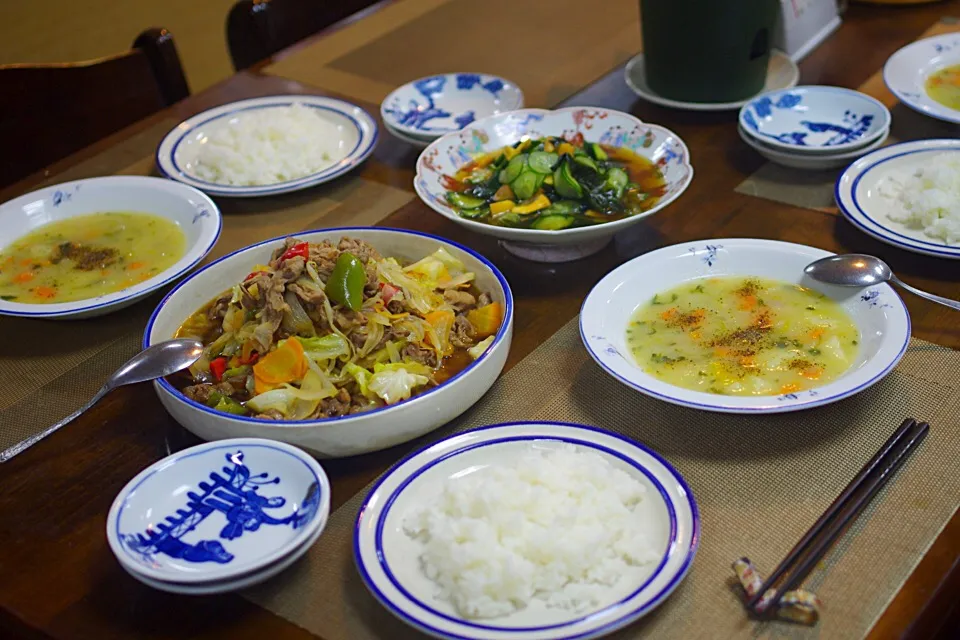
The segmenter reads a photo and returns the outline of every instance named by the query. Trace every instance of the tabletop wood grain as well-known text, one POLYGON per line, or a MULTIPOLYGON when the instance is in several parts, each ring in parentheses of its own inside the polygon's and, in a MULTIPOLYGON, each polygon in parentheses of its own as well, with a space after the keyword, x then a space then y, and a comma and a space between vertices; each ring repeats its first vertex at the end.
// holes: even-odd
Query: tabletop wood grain
MULTIPOLYGON (((106 512, 119 489, 146 465, 197 440, 166 415, 149 384, 116 391, 70 426, 0 467, 0 637, 76 639, 83 638, 268 638, 282 640, 314 637, 303 630, 235 595, 195 598, 165 594, 146 587, 125 574, 108 549, 104 533, 106 512)), ((829 250, 880 254, 909 283, 947 297, 960 298, 960 269, 954 264, 885 246, 860 233, 835 215, 793 207, 733 192, 735 187, 763 163, 736 135, 735 113, 690 113, 667 110, 638 100, 622 82, 622 69, 615 69, 564 103, 619 109, 673 129, 688 143, 697 177, 680 199, 609 250, 572 264, 543 265, 516 260, 487 238, 467 233, 416 201, 395 212, 382 224, 436 233, 471 246, 491 258, 510 280, 517 300, 515 335, 507 367, 514 365, 577 314, 582 299, 596 281, 624 259, 656 247, 703 238, 747 236, 810 244, 829 250)), ((960 0, 916 7, 851 7, 840 30, 801 64, 801 82, 857 87, 882 65, 887 57, 945 15, 960 15, 960 0)), ((960 517, 953 518, 871 632, 871 638, 949 636, 957 627, 956 605, 960 591, 960 517)), ((181 118, 223 103, 259 95, 324 92, 254 71, 240 73, 1 192, 4 201, 168 117, 181 118)), ((334 509, 418 443, 414 442, 362 457, 324 462, 333 485, 334 509)), ((384 133, 372 158, 361 169, 364 178, 411 191, 415 150, 384 133)), ((907 295, 915 337, 960 349, 960 324, 950 310, 907 295)), ((377 105, 362 105, 375 115, 377 105)))

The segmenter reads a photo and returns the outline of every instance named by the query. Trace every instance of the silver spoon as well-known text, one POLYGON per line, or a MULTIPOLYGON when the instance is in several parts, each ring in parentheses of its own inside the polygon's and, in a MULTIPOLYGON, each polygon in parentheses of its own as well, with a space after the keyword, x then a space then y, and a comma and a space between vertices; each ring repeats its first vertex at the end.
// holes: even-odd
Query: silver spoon
POLYGON ((5 462, 70 422, 89 409, 108 393, 120 386, 147 381, 166 376, 189 367, 201 357, 203 350, 202 342, 191 339, 175 339, 153 345, 142 351, 116 370, 99 391, 82 407, 57 423, 0 453, 0 463, 5 462))
POLYGON ((820 259, 808 265, 804 270, 806 274, 819 281, 844 286, 865 287, 884 282, 891 282, 916 295, 960 311, 960 302, 922 291, 906 284, 896 277, 888 265, 879 258, 862 254, 843 254, 820 259))

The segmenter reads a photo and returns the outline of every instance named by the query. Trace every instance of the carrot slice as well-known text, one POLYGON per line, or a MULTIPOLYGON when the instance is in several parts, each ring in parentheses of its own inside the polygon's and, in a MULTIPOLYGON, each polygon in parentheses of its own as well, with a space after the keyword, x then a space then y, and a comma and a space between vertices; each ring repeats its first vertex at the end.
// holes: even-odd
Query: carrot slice
POLYGON ((467 318, 473 326, 478 339, 482 339, 495 334, 503 321, 504 312, 502 306, 499 302, 492 302, 492 303, 474 310, 467 313, 467 318))

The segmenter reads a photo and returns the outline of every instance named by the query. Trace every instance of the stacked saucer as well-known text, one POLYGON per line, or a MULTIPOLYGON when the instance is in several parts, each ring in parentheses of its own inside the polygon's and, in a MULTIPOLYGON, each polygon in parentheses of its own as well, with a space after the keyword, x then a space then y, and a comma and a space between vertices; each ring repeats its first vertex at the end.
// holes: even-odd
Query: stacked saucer
POLYGON ((798 169, 819 170, 841 167, 882 146, 889 135, 891 119, 889 110, 876 99, 854 90, 828 86, 802 86, 765 93, 740 108, 738 132, 744 141, 771 162, 798 169))
POLYGON ((381 104, 381 118, 387 130, 396 137, 418 148, 424 148, 443 135, 460 130, 475 121, 491 115, 522 108, 524 101, 523 94, 514 83, 499 77, 474 73, 452 73, 422 78, 404 85, 393 91, 381 104))
POLYGON ((317 461, 294 446, 262 439, 242 438, 211 442, 178 452, 148 467, 125 486, 113 503, 107 519, 107 542, 125 570, 142 583, 167 592, 197 595, 222 593, 248 587, 274 576, 300 558, 320 536, 330 510, 330 483, 317 461))

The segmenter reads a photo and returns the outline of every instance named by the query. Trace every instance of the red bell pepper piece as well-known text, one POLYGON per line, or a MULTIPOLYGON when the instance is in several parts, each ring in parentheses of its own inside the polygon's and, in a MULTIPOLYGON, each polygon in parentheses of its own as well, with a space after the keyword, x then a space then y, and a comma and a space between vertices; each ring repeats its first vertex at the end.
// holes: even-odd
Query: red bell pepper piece
POLYGON ((226 357, 221 356, 221 357, 216 358, 210 362, 210 370, 214 377, 218 382, 222 380, 224 372, 228 369, 228 362, 226 357))
POLYGON ((256 363, 259 358, 259 354, 256 352, 252 352, 248 358, 240 357, 238 359, 238 363, 241 365, 251 365, 256 363))
POLYGON ((301 242, 290 247, 281 257, 281 261, 289 259, 298 256, 302 257, 306 260, 309 259, 309 244, 306 242, 301 242))
POLYGON ((380 283, 379 288, 380 286, 382 298, 385 304, 389 303, 392 298, 399 292, 399 288, 396 287, 391 284, 387 283, 380 283))

